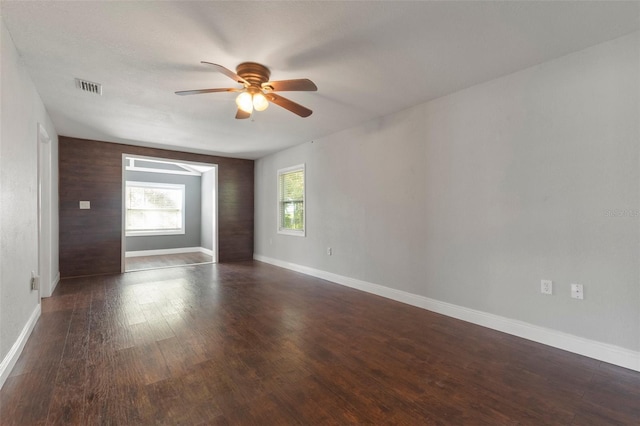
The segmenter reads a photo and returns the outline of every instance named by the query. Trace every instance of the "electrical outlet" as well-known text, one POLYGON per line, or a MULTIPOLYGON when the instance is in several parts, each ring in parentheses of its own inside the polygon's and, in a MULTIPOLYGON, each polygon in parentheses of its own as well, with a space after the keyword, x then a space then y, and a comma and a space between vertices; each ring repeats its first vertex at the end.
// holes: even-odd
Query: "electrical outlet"
POLYGON ((550 280, 541 280, 541 293, 551 295, 552 293, 552 281, 550 280))
POLYGON ((34 270, 31 273, 30 287, 32 291, 34 290, 38 290, 39 288, 39 277, 34 270))
POLYGON ((571 297, 577 299, 581 300, 585 298, 584 297, 583 285, 579 284, 571 284, 571 297))
POLYGON ((332 255, 332 248, 330 247, 328 247, 326 253, 327 251, 327 255, 330 256, 332 255))

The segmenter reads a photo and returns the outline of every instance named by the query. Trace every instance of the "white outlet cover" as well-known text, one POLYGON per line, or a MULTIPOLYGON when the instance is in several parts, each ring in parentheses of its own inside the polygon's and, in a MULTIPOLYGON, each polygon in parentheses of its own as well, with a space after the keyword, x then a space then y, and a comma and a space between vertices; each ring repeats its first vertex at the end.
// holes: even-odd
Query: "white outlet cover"
POLYGON ((551 280, 541 280, 541 293, 543 294, 547 294, 551 295, 552 293, 553 284, 551 280))
POLYGON ((90 201, 79 201, 79 208, 82 209, 90 209, 90 201))
POLYGON ((584 297, 583 285, 579 284, 571 284, 571 297, 577 299, 581 300, 585 298, 584 297))

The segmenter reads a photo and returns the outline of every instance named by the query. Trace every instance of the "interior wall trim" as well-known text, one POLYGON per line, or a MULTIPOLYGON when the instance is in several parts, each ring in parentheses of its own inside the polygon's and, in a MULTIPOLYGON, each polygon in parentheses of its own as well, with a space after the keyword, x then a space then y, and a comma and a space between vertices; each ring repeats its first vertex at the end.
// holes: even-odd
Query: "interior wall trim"
POLYGON ((41 314, 41 304, 38 303, 18 337, 5 357, 0 364, 0 389, 2 388, 22 352, 27 341, 31 333, 41 314))
POLYGON ((55 277, 52 282, 50 288, 51 290, 51 294, 48 296, 51 296, 55 290, 60 280, 60 272, 57 272, 55 277))
POLYGON ((214 254, 213 250, 202 247, 200 247, 199 250, 202 253, 208 255, 213 256, 214 254))
POLYGON ((159 255, 178 254, 200 252, 209 255, 213 255, 213 251, 202 247, 181 247, 183 248, 160 249, 148 250, 128 251, 125 253, 125 257, 137 257, 159 255))
POLYGON ((528 323, 440 301, 422 296, 317 269, 272 258, 254 253, 255 260, 309 275, 342 285, 370 293, 437 313, 536 342, 640 372, 640 352, 635 351, 617 346, 592 340, 555 330, 542 327, 528 323))

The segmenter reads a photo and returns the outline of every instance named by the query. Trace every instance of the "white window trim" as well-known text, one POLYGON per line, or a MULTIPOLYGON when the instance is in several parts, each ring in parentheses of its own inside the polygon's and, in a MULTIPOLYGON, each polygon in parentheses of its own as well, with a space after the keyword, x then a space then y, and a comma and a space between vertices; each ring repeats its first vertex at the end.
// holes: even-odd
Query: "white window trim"
POLYGON ((126 230, 126 215, 127 209, 126 205, 124 206, 125 214, 125 235, 128 237, 147 236, 180 235, 185 235, 185 225, 186 227, 185 218, 186 194, 186 189, 184 184, 159 183, 155 182, 126 181, 125 186, 125 195, 126 193, 126 187, 130 186, 166 188, 175 189, 180 189, 182 193, 181 224, 181 229, 177 230, 155 230, 133 231, 126 230))
POLYGON ((131 156, 126 156, 126 165, 125 167, 126 171, 134 171, 167 174, 201 176, 203 173, 195 169, 187 164, 179 163, 175 161, 162 161, 149 158, 139 158, 131 156), (146 162, 175 165, 184 169, 185 170, 162 169, 136 166, 136 160, 146 162))
POLYGON ((295 236, 306 237, 306 203, 307 205, 306 189, 307 185, 305 163, 293 166, 277 170, 277 200, 276 207, 277 211, 276 213, 277 223, 276 228, 278 234, 295 236), (303 230, 294 230, 281 228, 280 205, 281 200, 280 185, 280 179, 281 175, 294 171, 302 170, 304 178, 303 199, 303 230))

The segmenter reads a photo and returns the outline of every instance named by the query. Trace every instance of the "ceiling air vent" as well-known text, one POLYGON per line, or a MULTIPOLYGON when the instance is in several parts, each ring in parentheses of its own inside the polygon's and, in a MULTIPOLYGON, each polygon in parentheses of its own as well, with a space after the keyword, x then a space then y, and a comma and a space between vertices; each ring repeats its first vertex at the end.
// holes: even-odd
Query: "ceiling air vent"
POLYGON ((102 95, 102 88, 101 84, 88 81, 76 78, 75 79, 76 88, 77 88, 84 91, 100 95, 102 95))

